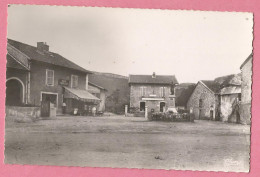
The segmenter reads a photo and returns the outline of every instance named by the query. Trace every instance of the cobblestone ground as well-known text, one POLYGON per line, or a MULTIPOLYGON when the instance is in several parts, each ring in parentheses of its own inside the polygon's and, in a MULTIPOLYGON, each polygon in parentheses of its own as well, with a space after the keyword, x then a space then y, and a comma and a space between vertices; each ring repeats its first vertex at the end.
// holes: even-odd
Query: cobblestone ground
POLYGON ((60 117, 50 120, 40 120, 35 122, 21 123, 11 121, 7 116, 6 120, 5 163, 12 164, 27 164, 50 165, 104 167, 164 169, 200 170, 215 171, 249 171, 250 128, 248 125, 232 124, 210 121, 195 121, 195 123, 167 122, 150 122, 143 118, 116 116, 110 117, 60 117))

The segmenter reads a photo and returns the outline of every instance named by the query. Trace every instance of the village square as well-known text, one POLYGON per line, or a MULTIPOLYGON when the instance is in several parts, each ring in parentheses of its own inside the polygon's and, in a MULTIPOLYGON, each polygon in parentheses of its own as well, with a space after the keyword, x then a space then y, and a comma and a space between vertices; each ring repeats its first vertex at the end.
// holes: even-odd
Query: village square
POLYGON ((19 41, 8 39, 7 50, 6 97, 6 121, 5 162, 13 164, 25 164, 114 167, 147 168, 188 169, 192 166, 199 170, 216 170, 220 168, 227 170, 246 171, 248 167, 250 142, 252 54, 241 63, 240 72, 225 76, 220 76, 212 80, 200 80, 196 83, 178 83, 178 76, 173 75, 160 75, 154 72, 149 75, 138 75, 130 73, 129 76, 122 76, 110 73, 101 73, 88 70, 65 58, 60 54, 50 51, 47 42, 38 42, 34 47, 19 41))
POLYGON ((17 165, 49 165, 57 166, 125 168, 229 172, 250 172, 251 129, 252 119, 251 109, 254 60, 252 44, 253 36, 253 14, 248 12, 224 12, 177 10, 142 9, 30 5, 8 5, 8 31, 6 39, 6 56, 2 63, 6 64, 5 77, 5 128, 4 159, 5 164, 17 165))

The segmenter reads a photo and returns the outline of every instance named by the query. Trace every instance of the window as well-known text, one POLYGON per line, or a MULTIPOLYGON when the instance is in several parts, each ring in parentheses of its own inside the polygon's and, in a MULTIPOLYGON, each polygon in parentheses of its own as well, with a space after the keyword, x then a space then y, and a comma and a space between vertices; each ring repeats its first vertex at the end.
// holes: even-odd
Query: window
POLYGON ((199 106, 201 109, 202 105, 203 100, 201 99, 199 99, 199 106))
POLYGON ((238 101, 241 101, 241 93, 239 93, 238 96, 238 101))
POLYGON ((72 75, 71 78, 71 88, 77 88, 78 86, 78 76, 76 75, 72 75))
POLYGON ((54 71, 52 70, 48 70, 47 68, 46 73, 46 85, 49 86, 54 86, 54 71))
POLYGON ((173 86, 171 86, 170 91, 171 91, 171 95, 174 95, 175 93, 175 85, 173 86))
POLYGON ((141 96, 145 96, 146 94, 146 87, 140 87, 141 96))
POLYGON ((166 87, 160 87, 160 95, 161 97, 165 97, 166 89, 166 87))

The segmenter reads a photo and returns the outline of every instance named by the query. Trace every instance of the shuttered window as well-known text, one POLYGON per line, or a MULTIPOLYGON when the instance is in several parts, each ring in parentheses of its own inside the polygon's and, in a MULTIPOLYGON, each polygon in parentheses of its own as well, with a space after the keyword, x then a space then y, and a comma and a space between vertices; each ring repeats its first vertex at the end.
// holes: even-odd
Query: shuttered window
POLYGON ((166 87, 160 87, 160 95, 161 97, 165 97, 166 89, 166 87))
POLYGON ((72 75, 71 78, 71 87, 73 88, 77 88, 78 86, 78 76, 76 75, 72 75))
POLYGON ((46 85, 50 86, 54 86, 54 71, 52 70, 48 70, 47 68, 46 73, 46 85))
POLYGON ((141 96, 145 96, 146 94, 146 87, 140 87, 140 94, 141 96))

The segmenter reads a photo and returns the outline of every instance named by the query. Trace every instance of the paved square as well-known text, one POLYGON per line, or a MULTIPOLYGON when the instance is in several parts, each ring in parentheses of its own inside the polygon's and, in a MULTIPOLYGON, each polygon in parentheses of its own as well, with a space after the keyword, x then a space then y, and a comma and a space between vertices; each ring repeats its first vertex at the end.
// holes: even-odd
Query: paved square
POLYGON ((19 123, 6 120, 5 163, 12 164, 29 164, 48 165, 77 166, 135 168, 162 169, 170 169, 220 171, 249 171, 250 125, 232 124, 210 121, 195 120, 195 123, 185 122, 150 122, 143 118, 117 116, 103 117, 61 117, 51 120, 44 120, 28 123, 19 123))

